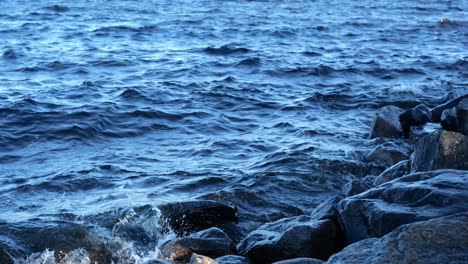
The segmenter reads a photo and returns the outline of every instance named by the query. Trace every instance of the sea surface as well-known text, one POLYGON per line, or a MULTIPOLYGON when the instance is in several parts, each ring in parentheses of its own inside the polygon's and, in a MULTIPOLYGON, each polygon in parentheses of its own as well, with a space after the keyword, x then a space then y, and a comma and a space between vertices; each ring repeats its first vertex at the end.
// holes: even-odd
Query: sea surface
POLYGON ((101 242, 105 242, 115 263, 141 263, 158 255, 158 244, 167 234, 160 232, 157 206, 168 202, 207 199, 232 202, 238 207, 241 226, 247 230, 280 218, 309 213, 322 201, 339 193, 348 180, 379 174, 383 167, 361 161, 362 157, 383 141, 367 139, 375 109, 387 105, 409 108, 422 102, 432 107, 468 90, 468 0, 265 0, 261 1, 233 0, 144 0, 88 0, 38 1, 2 0, 0 4, 0 244, 15 253, 18 263, 89 263, 88 254, 83 248, 62 255, 62 260, 54 259, 54 249, 41 247, 36 241, 45 240, 53 244, 58 235, 73 238, 84 225, 101 242), (145 233, 117 232, 131 226, 145 233))

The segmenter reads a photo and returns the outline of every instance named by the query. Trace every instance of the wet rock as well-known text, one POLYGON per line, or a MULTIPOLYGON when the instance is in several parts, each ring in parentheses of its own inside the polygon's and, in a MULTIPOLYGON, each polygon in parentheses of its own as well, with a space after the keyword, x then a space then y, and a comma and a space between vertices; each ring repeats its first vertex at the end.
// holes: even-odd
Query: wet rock
POLYGON ((384 183, 401 177, 409 173, 409 160, 403 160, 382 172, 375 180, 373 184, 375 186, 379 185, 384 183))
POLYGON ((227 255, 225 256, 214 259, 220 264, 252 264, 248 258, 242 256, 232 255, 227 255))
POLYGON ((254 263, 271 263, 277 261, 301 257, 309 257, 323 259, 327 259, 330 255, 336 251, 336 226, 334 221, 330 220, 316 220, 308 216, 299 216, 295 217, 282 219, 275 222, 265 224, 248 235, 238 246, 239 253, 246 256, 254 261, 254 263))
POLYGON ((5 264, 13 264, 14 262, 10 255, 6 252, 4 248, 0 245, 0 263, 5 264))
POLYGON ((418 221, 426 220, 457 213, 468 211, 468 171, 458 170, 438 170, 428 172, 414 173, 380 185, 361 194, 343 199, 338 205, 339 217, 344 231, 347 245, 370 237, 380 237, 392 231, 402 225, 418 221))
POLYGON ((219 228, 231 238, 235 244, 237 244, 243 239, 247 236, 248 232, 243 228, 237 224, 232 222, 227 222, 220 225, 219 224, 219 228))
POLYGON ((366 186, 362 181, 358 179, 354 179, 347 183, 346 184, 343 189, 343 193, 344 193, 346 197, 352 196, 363 192, 369 189, 369 186, 366 186))
POLYGON ((145 264, 171 264, 171 262, 161 259, 154 259, 152 260, 150 260, 143 263, 145 264))
POLYGON ((195 233, 187 237, 170 241, 161 246, 161 254, 166 258, 175 261, 188 261, 193 252, 195 253, 207 256, 213 258, 236 253, 235 243, 219 228, 215 227, 195 233))
POLYGON ((441 130, 441 125, 437 123, 426 123, 426 124, 419 126, 412 126, 410 129, 409 139, 413 144, 417 143, 417 141, 423 137, 437 130, 441 130))
POLYGON ((342 196, 336 196, 326 200, 319 205, 312 211, 311 216, 313 219, 320 220, 324 220, 329 219, 334 220, 338 220, 338 212, 337 207, 339 203, 344 197, 342 196))
POLYGON ((371 162, 377 165, 384 167, 388 167, 393 165, 403 160, 409 159, 409 151, 401 146, 391 142, 387 142, 374 148, 371 152, 364 157, 364 162, 371 162))
POLYGON ((182 202, 166 204, 158 207, 160 209, 162 218, 165 223, 167 223, 178 236, 186 235, 194 232, 221 225, 227 222, 237 222, 238 219, 236 207, 226 203, 214 201, 191 201, 187 202, 182 202))
POLYGON ((454 108, 450 108, 443 111, 441 117, 441 125, 444 130, 451 131, 457 131, 458 129, 457 112, 455 106, 454 108))
POLYGON ((432 117, 433 122, 440 122, 441 120, 441 116, 444 110, 455 107, 460 103, 463 99, 468 98, 468 94, 465 94, 451 100, 448 102, 444 104, 431 109, 432 117))
POLYGON ((385 106, 378 110, 371 126, 371 130, 369 138, 383 137, 394 138, 401 137, 403 133, 401 125, 399 121, 399 115, 404 111, 400 108, 395 106, 385 106))
POLYGON ((419 222, 402 226, 381 238, 372 238, 360 241, 349 246, 329 259, 327 263, 331 264, 346 263, 412 263, 416 264, 437 263, 468 263, 468 213, 461 213, 427 221, 419 222))
POLYGON ((427 122, 431 122, 432 118, 432 114, 430 109, 425 105, 424 104, 420 104, 414 108, 409 109, 405 111, 399 116, 399 120, 402 128, 403 130, 404 137, 407 138, 409 137, 410 129, 413 126, 418 126, 426 124, 427 122))
POLYGON ((189 264, 218 264, 218 262, 206 256, 200 255, 193 253, 190 259, 189 264))
POLYGON ((465 98, 458 104, 457 109, 457 115, 458 131, 463 134, 467 136, 468 136, 468 98, 465 98))
POLYGON ((411 172, 427 171, 447 168, 468 170, 468 137, 460 133, 441 130, 443 131, 436 131, 424 137, 417 142, 414 152, 411 157, 411 172))
POLYGON ((326 263, 323 261, 318 259, 310 258, 296 258, 294 259, 284 260, 282 261, 272 263, 274 264, 319 264, 326 263))

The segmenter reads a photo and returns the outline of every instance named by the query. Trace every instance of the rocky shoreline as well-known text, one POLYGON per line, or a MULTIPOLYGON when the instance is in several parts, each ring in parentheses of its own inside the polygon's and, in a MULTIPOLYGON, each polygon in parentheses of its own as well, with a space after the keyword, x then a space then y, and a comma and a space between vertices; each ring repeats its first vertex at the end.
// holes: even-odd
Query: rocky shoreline
MULTIPOLYGON (((160 259, 150 260, 144 264, 169 263, 218 263, 222 264, 271 263, 281 264, 336 263, 468 263, 468 93, 437 107, 430 109, 423 104, 404 110, 395 106, 385 106, 377 111, 370 133, 369 139, 388 138, 398 140, 384 142, 363 157, 363 162, 371 162, 388 168, 379 175, 370 175, 350 181, 343 189, 343 193, 327 200, 315 208, 310 214, 286 218, 265 224, 249 233, 240 226, 236 205, 219 201, 196 201, 168 204, 158 207, 161 214, 160 221, 166 232, 173 232, 177 236, 160 245, 160 259)), ((87 250, 93 261, 107 263, 109 256, 101 252, 91 252, 94 245, 88 247, 80 239, 78 243, 87 250)), ((0 246, 0 263, 14 263, 11 250, 0 246)), ((84 233, 85 227, 68 227, 84 233)))

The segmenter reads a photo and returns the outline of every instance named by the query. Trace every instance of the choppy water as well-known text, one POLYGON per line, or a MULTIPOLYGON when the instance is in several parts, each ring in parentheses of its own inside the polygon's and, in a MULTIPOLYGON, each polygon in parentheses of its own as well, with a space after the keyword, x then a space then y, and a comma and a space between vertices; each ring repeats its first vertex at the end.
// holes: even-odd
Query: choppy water
MULTIPOLYGON (((205 198, 231 201, 239 206, 242 226, 250 229, 266 221, 308 212, 321 201, 338 192, 346 180, 378 172, 378 168, 360 162, 360 156, 374 146, 366 138, 375 108, 390 104, 408 107, 423 102, 433 106, 445 100, 447 94, 465 92, 468 85, 468 1, 404 0, 324 1, 273 0, 269 1, 164 1, 160 0, 140 1, 120 0, 38 1, 2 0, 0 6, 0 185, 0 242, 20 249, 23 242, 31 237, 20 232, 39 232, 57 221, 90 225, 99 230, 98 234, 132 249, 127 253, 122 245, 113 253, 120 256, 131 255, 137 263, 153 251, 159 234, 150 234, 151 242, 141 246, 142 250, 135 250, 135 241, 115 234, 116 225, 126 221, 143 227, 149 233, 157 231, 155 211, 140 213, 139 207, 189 199, 205 198), (96 220, 103 218, 116 219, 113 225, 107 226, 96 220)), ((21 252, 27 254, 44 249, 25 249, 21 252)))

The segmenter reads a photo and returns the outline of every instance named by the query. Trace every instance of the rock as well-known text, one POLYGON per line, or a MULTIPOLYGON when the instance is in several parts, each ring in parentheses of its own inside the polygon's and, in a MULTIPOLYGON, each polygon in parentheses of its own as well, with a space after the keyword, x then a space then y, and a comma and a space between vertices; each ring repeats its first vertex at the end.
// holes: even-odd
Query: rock
POLYGON ((209 229, 195 233, 187 237, 174 240, 172 240, 162 245, 161 250, 162 256, 173 261, 188 261, 193 252, 194 253, 209 256, 207 257, 214 258, 235 253, 236 253, 235 243, 221 230, 214 227, 209 229))
POLYGON ((384 167, 388 167, 393 165, 403 160, 409 159, 408 150, 402 148, 402 147, 391 142, 387 142, 374 148, 371 152, 364 157, 364 162, 371 162, 377 165, 384 167))
POLYGON ((283 261, 275 262, 272 264, 320 264, 325 263, 324 261, 312 258, 294 258, 296 259, 283 260, 283 261))
POLYGON ((458 130, 459 132, 467 136, 468 136, 468 98, 464 98, 458 105, 457 108, 457 112, 458 130))
POLYGON ((444 130, 451 131, 457 131, 458 129, 458 123, 457 116, 457 112, 455 107, 451 108, 450 108, 443 111, 441 117, 441 125, 444 130))
POLYGON ((218 262, 206 256, 200 255, 193 253, 190 259, 189 264, 218 264, 218 262))
POLYGON ((369 189, 369 187, 364 184, 361 180, 355 179, 347 183, 346 184, 343 189, 343 193, 344 193, 346 197, 352 196, 363 192, 369 189))
POLYGON ((232 222, 227 222, 220 225, 219 224, 219 228, 231 238, 235 244, 238 244, 241 240, 245 238, 247 234, 247 231, 243 228, 237 224, 232 222))
POLYGON ((154 259, 152 260, 150 260, 143 263, 145 264, 171 264, 171 262, 161 259, 154 259))
POLYGON ((182 236, 212 227, 218 226, 228 222, 238 222, 237 212, 237 208, 226 203, 214 201, 190 201, 188 202, 182 202, 166 204, 158 207, 160 209, 162 218, 165 223, 167 223, 178 236, 182 236))
POLYGON ((412 144, 418 143, 416 142, 423 137, 437 130, 441 130, 442 128, 440 124, 436 123, 426 123, 426 124, 419 126, 411 126, 410 131, 409 138, 412 144))
POLYGON ((309 257, 322 259, 326 259, 336 251, 336 226, 334 221, 330 220, 316 220, 308 216, 303 216, 281 219, 275 222, 265 224, 251 233, 243 240, 239 243, 238 248, 239 253, 246 256, 255 263, 271 263, 277 261, 301 257, 309 257))
POLYGON ((326 200, 319 205, 312 211, 311 216, 313 219, 320 220, 324 220, 329 219, 334 220, 338 220, 338 212, 337 208, 338 204, 344 197, 340 196, 336 196, 326 200))
POLYGON ((4 248, 0 245, 0 263, 5 264, 14 264, 14 262, 11 256, 6 252, 4 248))
POLYGON ((418 221, 426 220, 457 213, 468 211, 468 171, 458 170, 438 170, 428 172, 414 173, 377 186, 361 194, 343 199, 338 205, 339 218, 344 230, 347 245, 370 237, 380 237, 392 231, 402 225, 418 221))
POLYGON ((468 213, 461 213, 431 220, 401 226, 395 230, 381 238, 372 238, 360 241, 349 246, 329 259, 327 263, 331 264, 352 263, 410 263, 414 264, 441 263, 468 263, 468 213))
POLYGON ((402 136, 402 129, 401 125, 399 121, 399 115, 404 111, 400 108, 395 106, 386 106, 378 109, 371 126, 371 130, 369 138, 383 137, 396 138, 402 136))
POLYGON ((425 105, 424 104, 420 104, 414 108, 409 109, 405 111, 399 116, 399 120, 402 128, 403 130, 404 137, 407 138, 409 137, 410 128, 413 126, 418 126, 423 125, 428 122, 431 122, 432 118, 432 114, 430 109, 425 105))
POLYGON ((460 133, 441 130, 443 131, 436 131, 424 137, 417 142, 414 152, 411 157, 411 172, 427 171, 447 168, 468 170, 468 137, 460 133))
POLYGON ((220 264, 252 264, 248 258, 242 256, 232 255, 228 255, 218 258, 214 259, 220 264))
POLYGON ((456 107, 463 99, 468 98, 468 94, 463 94, 465 95, 460 96, 457 98, 453 99, 448 102, 444 104, 431 109, 432 117, 433 122, 440 122, 441 120, 441 116, 444 110, 454 107, 456 107))
POLYGON ((382 172, 375 180, 373 184, 376 186, 403 176, 409 173, 409 160, 403 160, 382 172))

